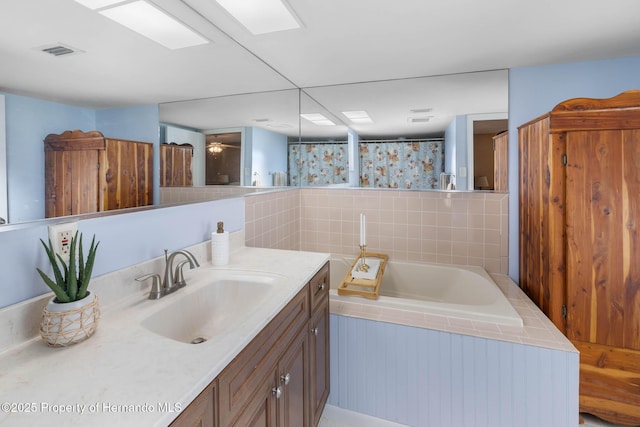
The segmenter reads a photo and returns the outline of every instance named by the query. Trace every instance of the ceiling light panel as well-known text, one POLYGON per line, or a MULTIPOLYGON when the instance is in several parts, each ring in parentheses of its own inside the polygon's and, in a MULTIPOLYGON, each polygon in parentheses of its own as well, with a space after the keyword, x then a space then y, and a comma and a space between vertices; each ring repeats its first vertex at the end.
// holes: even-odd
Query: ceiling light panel
POLYGON ((90 9, 95 10, 106 7, 114 5, 122 2, 125 0, 74 0, 78 3, 90 9))
POLYGON ((229 13, 254 35, 301 28, 298 20, 281 0, 215 0, 229 13))
POLYGON ((351 122, 358 124, 364 124, 373 123, 373 121, 366 111, 361 110, 357 111, 346 111, 341 113, 346 116, 351 122))
POLYGON ((335 126, 335 123, 327 118, 323 115, 319 113, 307 113, 305 114, 300 114, 301 117, 311 122, 316 125, 321 126, 335 126))
POLYGON ((144 1, 140 0, 134 2, 125 4, 111 8, 102 10, 99 13, 140 34, 170 49, 179 49, 209 43, 207 39, 203 37, 157 8, 144 1))

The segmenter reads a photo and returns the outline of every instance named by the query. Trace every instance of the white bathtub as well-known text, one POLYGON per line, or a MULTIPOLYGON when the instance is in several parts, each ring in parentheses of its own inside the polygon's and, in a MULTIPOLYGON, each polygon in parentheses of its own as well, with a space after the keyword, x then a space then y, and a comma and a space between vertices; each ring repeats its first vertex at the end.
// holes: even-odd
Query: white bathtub
POLYGON ((354 296, 340 296, 336 293, 338 287, 353 264, 353 259, 333 258, 331 262, 331 289, 332 298, 355 300, 362 304, 373 305, 450 317, 522 327, 523 323, 522 319, 486 271, 480 267, 466 266, 449 266, 389 261, 385 270, 379 298, 375 300, 354 296))

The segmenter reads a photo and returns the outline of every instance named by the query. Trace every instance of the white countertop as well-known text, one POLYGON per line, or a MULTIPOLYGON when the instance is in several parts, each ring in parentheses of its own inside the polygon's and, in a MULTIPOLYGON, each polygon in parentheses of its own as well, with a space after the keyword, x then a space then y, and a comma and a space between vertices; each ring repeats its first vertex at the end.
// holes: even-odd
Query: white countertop
POLYGON ((254 248, 244 248, 231 254, 229 265, 221 267, 203 265, 200 269, 210 269, 213 276, 217 270, 244 270, 268 272, 285 276, 273 293, 255 310, 248 312, 244 321, 213 339, 198 345, 185 344, 152 333, 140 326, 140 321, 169 303, 183 291, 189 291, 189 277, 203 272, 185 270, 187 287, 159 300, 148 300, 141 294, 105 308, 95 335, 86 341, 67 348, 50 348, 38 337, 0 354, 0 426, 154 426, 167 426, 224 368, 297 293, 329 259, 329 254, 254 248))

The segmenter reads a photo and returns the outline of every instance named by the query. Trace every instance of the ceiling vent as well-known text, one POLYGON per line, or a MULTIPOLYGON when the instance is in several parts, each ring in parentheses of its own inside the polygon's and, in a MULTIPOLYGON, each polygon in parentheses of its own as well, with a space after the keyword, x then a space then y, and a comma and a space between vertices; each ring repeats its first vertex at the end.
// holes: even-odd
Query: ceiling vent
POLYGON ((36 48, 41 51, 57 57, 60 56, 66 56, 75 54, 79 53, 83 53, 83 51, 71 47, 63 44, 58 43, 55 44, 43 46, 36 48))
POLYGON ((422 123, 429 122, 431 118, 431 116, 428 116, 424 117, 409 117, 408 120, 409 123, 422 123))

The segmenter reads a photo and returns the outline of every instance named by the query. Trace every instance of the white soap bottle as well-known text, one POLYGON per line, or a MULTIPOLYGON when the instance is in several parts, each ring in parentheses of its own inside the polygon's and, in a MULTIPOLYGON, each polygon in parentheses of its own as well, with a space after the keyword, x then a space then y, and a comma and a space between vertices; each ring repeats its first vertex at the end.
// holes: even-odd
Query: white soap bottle
POLYGON ((229 260, 229 233, 224 230, 224 226, 223 222, 217 222, 217 228, 216 232, 211 233, 212 264, 215 266, 220 266, 228 264, 229 260))

